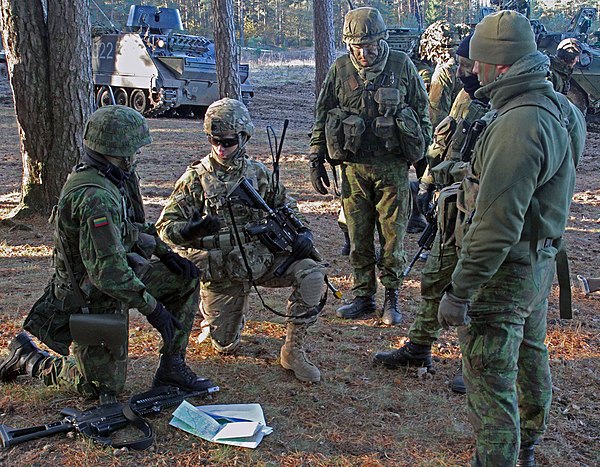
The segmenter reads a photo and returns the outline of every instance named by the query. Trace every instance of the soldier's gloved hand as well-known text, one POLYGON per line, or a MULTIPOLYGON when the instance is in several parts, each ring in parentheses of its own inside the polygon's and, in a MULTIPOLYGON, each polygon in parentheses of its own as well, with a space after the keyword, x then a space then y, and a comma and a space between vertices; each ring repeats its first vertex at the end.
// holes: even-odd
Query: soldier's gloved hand
POLYGON ((201 212, 195 211, 191 218, 181 230, 180 235, 185 240, 190 240, 213 234, 219 231, 221 226, 220 220, 218 216, 208 214, 202 218, 201 212))
POLYGON ((292 255, 297 259, 302 259, 310 257, 313 247, 313 236, 310 230, 305 228, 299 231, 297 236, 292 246, 292 255))
POLYGON ((319 193, 324 195, 328 193, 327 187, 330 187, 330 181, 324 164, 325 162, 325 153, 320 151, 321 152, 310 154, 310 177, 313 188, 319 193))
POLYGON ((434 206, 433 199, 434 198, 435 186, 432 184, 420 183, 418 192, 416 200, 417 206, 420 212, 424 215, 428 214, 432 210, 434 206))
POLYGON ((147 315, 147 320, 161 335, 163 340, 166 345, 170 344, 173 339, 176 329, 181 330, 183 325, 158 301, 157 305, 151 314, 147 315))
POLYGON ((470 308, 471 300, 460 298, 456 296, 449 291, 446 291, 441 299, 438 310, 438 320, 440 324, 444 329, 448 329, 451 326, 461 326, 469 324, 470 318, 467 314, 470 308))
POLYGON ((171 250, 160 257, 160 261, 172 272, 181 276, 186 279, 194 279, 199 277, 199 270, 194 263, 171 250))

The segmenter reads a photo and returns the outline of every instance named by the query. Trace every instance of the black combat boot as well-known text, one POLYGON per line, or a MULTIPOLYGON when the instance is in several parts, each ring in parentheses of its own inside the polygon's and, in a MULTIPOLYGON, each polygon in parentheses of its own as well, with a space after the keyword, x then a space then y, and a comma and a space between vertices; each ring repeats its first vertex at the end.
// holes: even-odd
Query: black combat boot
POLYGON ((534 451, 535 445, 528 445, 524 446, 521 446, 516 464, 516 467, 536 467, 535 455, 534 451))
POLYGON ((411 181, 410 184, 412 206, 410 218, 409 218, 406 231, 409 233, 420 233, 425 229, 427 225, 427 221, 424 215, 420 211, 416 201, 419 189, 419 181, 411 181))
POLYGON ((376 306, 375 301, 373 296, 356 296, 350 304, 344 305, 337 309, 336 314, 338 317, 346 319, 356 319, 362 317, 367 314, 374 313, 376 306))
POLYGON ((409 340, 400 348, 392 351, 375 353, 373 359, 374 363, 384 365, 391 368, 397 368, 403 366, 414 366, 430 368, 432 366, 431 345, 422 345, 413 343, 409 340))
POLYGON ((383 323, 389 325, 397 325, 401 323, 402 319, 402 314, 399 307, 398 300, 398 289, 385 289, 385 297, 382 314, 381 318, 383 323))
POLYGON ((451 390, 456 393, 462 394, 466 394, 466 387, 464 381, 462 369, 462 364, 461 364, 458 371, 454 376, 451 382, 451 390))
POLYGON ((350 239, 349 234, 347 231, 343 231, 344 239, 344 243, 341 249, 340 250, 340 255, 343 256, 349 256, 350 252, 350 239))
POLYGON ((187 365, 184 358, 181 354, 167 355, 162 354, 160 358, 160 363, 153 380, 153 387, 166 386, 172 386, 177 387, 186 391, 202 391, 215 386, 213 382, 207 378, 203 378, 195 374, 187 365))
POLYGON ((29 337, 26 332, 22 332, 13 339, 9 345, 9 353, 5 360, 0 363, 0 381, 5 382, 9 382, 14 381, 19 375, 27 375, 33 377, 37 377, 40 369, 44 360, 49 357, 48 353, 39 349, 32 341, 29 337))

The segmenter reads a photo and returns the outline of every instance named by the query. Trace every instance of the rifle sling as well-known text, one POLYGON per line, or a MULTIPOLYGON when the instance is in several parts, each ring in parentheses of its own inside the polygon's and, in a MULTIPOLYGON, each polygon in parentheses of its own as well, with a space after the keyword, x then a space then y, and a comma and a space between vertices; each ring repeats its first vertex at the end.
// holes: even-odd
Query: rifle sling
POLYGON ((134 450, 145 450, 153 444, 155 439, 155 435, 151 424, 145 419, 135 413, 131 407, 130 403, 128 403, 123 405, 123 414, 130 424, 143 433, 143 436, 133 441, 126 441, 119 443, 111 443, 112 447, 117 448, 123 448, 123 447, 134 450))

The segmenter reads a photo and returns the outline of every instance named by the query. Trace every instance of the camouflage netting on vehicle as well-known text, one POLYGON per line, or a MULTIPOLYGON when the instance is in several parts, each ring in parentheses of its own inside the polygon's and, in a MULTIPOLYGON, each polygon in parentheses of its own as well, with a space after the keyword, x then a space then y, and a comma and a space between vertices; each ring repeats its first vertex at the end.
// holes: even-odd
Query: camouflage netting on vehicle
POLYGON ((454 55, 454 50, 458 45, 460 41, 460 34, 455 26, 445 20, 438 20, 427 27, 421 36, 419 52, 421 57, 436 63, 442 63, 450 59, 454 55))
POLYGON ((228 98, 224 98, 215 102, 209 106, 206 112, 204 122, 204 130, 207 135, 218 136, 232 136, 242 133, 246 134, 248 140, 253 135, 254 127, 247 109, 243 103, 237 100, 228 98))
POLYGON ((150 144, 152 140, 146 120, 140 113, 128 107, 117 105, 103 107, 94 112, 86 124, 84 132, 84 145, 93 151, 104 155, 116 157, 131 157, 143 146, 150 144))

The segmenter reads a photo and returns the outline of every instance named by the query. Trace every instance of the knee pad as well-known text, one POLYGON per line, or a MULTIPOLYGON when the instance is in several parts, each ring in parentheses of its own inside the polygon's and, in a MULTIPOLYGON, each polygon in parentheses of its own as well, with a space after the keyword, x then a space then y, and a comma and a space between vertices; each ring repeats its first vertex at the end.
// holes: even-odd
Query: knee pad
POLYGON ((307 306, 312 307, 317 306, 321 300, 324 281, 324 273, 320 268, 315 267, 310 269, 300 271, 297 275, 298 283, 298 289, 301 299, 307 306))

